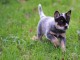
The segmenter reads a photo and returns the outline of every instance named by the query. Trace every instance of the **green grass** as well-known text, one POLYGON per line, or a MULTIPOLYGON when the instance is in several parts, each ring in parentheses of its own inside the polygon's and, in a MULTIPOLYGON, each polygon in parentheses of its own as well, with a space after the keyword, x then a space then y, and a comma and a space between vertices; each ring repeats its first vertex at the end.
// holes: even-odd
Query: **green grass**
POLYGON ((79 42, 78 38, 77 30, 80 30, 80 0, 74 1, 76 0, 0 0, 0 60, 64 60, 62 59, 67 60, 80 60, 80 40, 79 42), (61 12, 66 12, 70 9, 72 9, 71 19, 70 23, 70 27, 67 31, 66 35, 67 39, 66 44, 66 53, 64 54, 62 54, 62 52, 60 48, 54 48, 53 44, 52 44, 45 38, 44 37, 43 42, 37 41, 33 41, 31 38, 38 33, 36 33, 36 29, 39 19, 38 11, 37 7, 40 2, 42 4, 43 10, 46 15, 53 16, 55 10, 57 10, 61 12))

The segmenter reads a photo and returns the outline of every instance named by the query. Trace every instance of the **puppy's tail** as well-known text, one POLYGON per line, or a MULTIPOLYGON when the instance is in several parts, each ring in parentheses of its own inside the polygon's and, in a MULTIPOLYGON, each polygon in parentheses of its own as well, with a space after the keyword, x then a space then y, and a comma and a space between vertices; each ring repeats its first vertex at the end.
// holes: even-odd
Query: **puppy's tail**
POLYGON ((41 4, 38 5, 38 9, 40 17, 40 18, 45 17, 44 13, 43 12, 41 4))

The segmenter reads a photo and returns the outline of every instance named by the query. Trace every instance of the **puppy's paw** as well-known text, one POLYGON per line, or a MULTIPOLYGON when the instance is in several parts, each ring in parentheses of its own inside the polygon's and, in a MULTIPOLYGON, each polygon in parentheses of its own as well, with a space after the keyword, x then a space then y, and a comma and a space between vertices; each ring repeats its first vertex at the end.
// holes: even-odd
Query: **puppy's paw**
POLYGON ((37 36, 33 36, 31 39, 35 41, 39 40, 38 39, 38 37, 37 36))
POLYGON ((60 44, 58 39, 57 38, 54 40, 52 40, 52 42, 56 48, 59 47, 60 44))
POLYGON ((63 53, 66 52, 66 48, 64 43, 65 42, 61 41, 61 48, 63 53))
POLYGON ((53 42, 55 47, 58 47, 59 45, 59 41, 58 40, 54 40, 53 42))
POLYGON ((66 48, 64 47, 61 48, 63 53, 67 52, 66 51, 66 48))

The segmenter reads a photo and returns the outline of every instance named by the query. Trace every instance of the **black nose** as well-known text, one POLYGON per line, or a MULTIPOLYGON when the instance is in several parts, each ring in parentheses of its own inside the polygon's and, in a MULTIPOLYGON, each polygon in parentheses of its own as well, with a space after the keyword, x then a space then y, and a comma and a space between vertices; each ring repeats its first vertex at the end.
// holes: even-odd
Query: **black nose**
POLYGON ((65 26, 65 29, 67 29, 67 26, 65 26))

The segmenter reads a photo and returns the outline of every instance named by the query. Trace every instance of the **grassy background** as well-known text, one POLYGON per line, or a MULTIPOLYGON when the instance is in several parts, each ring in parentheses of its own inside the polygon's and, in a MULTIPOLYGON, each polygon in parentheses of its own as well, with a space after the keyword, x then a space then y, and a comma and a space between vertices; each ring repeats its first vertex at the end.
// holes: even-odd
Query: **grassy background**
POLYGON ((80 30, 80 0, 51 0, 0 0, 0 60, 80 60, 80 40, 79 42, 78 37, 77 30, 80 30), (55 10, 57 10, 61 12, 66 12, 71 9, 72 11, 71 19, 70 23, 70 27, 67 31, 67 36, 66 47, 66 51, 65 55, 63 55, 60 48, 55 49, 53 45, 47 40, 44 37, 43 42, 38 41, 34 41, 31 39, 35 34, 36 36, 36 29, 39 19, 38 11, 37 7, 39 3, 41 3, 43 8, 43 10, 46 15, 53 16, 55 10))

